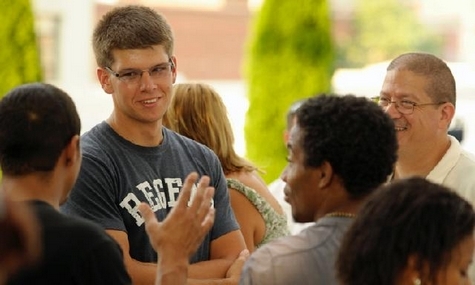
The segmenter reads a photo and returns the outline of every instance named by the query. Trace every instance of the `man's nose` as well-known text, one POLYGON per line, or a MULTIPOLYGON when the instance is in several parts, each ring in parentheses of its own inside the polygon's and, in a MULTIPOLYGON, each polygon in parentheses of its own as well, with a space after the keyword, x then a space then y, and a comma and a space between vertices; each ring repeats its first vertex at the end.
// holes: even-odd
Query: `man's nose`
POLYGON ((401 116, 401 113, 399 112, 397 103, 393 101, 391 101, 383 110, 392 118, 396 118, 401 116))
POLYGON ((156 85, 151 75, 149 70, 143 70, 141 74, 140 81, 141 85, 141 89, 144 90, 149 89, 153 89, 156 85))

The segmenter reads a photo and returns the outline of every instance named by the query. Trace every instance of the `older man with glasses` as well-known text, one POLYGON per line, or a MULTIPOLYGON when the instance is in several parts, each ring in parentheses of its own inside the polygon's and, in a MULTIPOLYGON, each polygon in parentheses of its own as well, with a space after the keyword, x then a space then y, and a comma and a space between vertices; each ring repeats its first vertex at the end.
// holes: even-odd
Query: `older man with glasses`
MULTIPOLYGON (((458 193, 474 205, 475 201, 475 156, 462 149, 457 139, 447 134, 449 126, 454 117, 456 101, 456 89, 455 80, 449 68, 444 61, 431 54, 417 53, 406 53, 396 58, 389 64, 380 95, 376 100, 379 104, 393 120, 395 124, 399 143, 398 159, 391 179, 399 179, 414 176, 424 177, 433 182, 445 185, 458 193)), ((474 280, 474 270, 473 265, 470 271, 472 283, 474 280)))
POLYGON ((453 189, 473 204, 475 203, 475 156, 462 149, 458 141, 448 134, 448 129, 455 113, 456 97, 455 79, 445 62, 433 55, 422 53, 406 53, 396 58, 389 64, 380 95, 375 100, 394 121, 398 137, 399 148, 398 153, 398 159, 391 179, 397 179, 412 176, 420 176, 449 187, 453 189))

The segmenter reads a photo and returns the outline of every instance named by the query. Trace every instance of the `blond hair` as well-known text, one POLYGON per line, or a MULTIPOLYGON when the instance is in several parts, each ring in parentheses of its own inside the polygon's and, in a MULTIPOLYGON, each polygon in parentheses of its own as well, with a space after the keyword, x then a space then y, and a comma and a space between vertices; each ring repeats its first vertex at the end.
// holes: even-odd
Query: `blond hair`
POLYGON ((207 146, 218 156, 225 174, 241 171, 253 171, 258 169, 252 163, 241 157, 236 153, 233 146, 234 142, 234 137, 232 129, 227 113, 227 109, 218 93, 210 85, 199 83, 184 83, 174 85, 173 89, 171 102, 163 121, 163 125, 172 130, 207 146))

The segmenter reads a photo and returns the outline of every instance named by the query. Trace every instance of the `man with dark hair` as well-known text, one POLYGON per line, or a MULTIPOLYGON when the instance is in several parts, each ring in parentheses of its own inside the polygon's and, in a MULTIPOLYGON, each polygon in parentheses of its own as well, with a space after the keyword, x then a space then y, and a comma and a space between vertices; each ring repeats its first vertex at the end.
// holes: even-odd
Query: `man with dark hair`
POLYGON ((39 83, 21 85, 10 91, 0 102, 0 164, 3 175, 0 188, 14 201, 31 207, 39 225, 35 235, 41 238, 42 248, 41 257, 38 262, 25 267, 10 278, 7 284, 130 284, 131 280, 125 269, 120 248, 100 227, 88 221, 63 215, 58 212, 59 206, 66 200, 78 174, 81 162, 81 153, 79 145, 80 120, 72 99, 63 91, 51 85, 39 83))
POLYGON ((367 99, 350 95, 340 97, 323 94, 307 99, 297 111, 295 125, 291 131, 288 145, 288 164, 280 177, 287 183, 286 200, 291 204, 293 217, 296 222, 315 222, 296 235, 279 239, 264 246, 251 255, 244 268, 240 284, 338 284, 335 272, 335 261, 342 238, 365 199, 380 185, 385 182, 392 171, 396 160, 397 142, 392 121, 377 105, 367 99))
POLYGON ((100 224, 122 247, 125 263, 134 284, 150 284, 155 280, 156 263, 159 257, 149 242, 143 219, 138 210, 141 201, 148 203, 159 221, 163 221, 175 205, 185 179, 190 172, 197 172, 199 176, 210 176, 210 185, 216 189, 213 199, 217 217, 211 230, 205 237, 203 242, 191 259, 192 264, 189 270, 190 282, 204 282, 211 283, 230 282, 225 278, 231 265, 245 247, 245 243, 231 208, 225 178, 217 156, 209 149, 162 126, 162 118, 170 103, 171 90, 177 75, 177 60, 173 53, 173 37, 171 28, 163 16, 148 7, 131 5, 114 8, 103 16, 94 29, 93 38, 93 48, 97 64, 97 77, 104 91, 111 96, 114 106, 111 116, 81 136, 83 162, 79 176, 69 200, 61 209, 66 213, 83 217, 100 224))

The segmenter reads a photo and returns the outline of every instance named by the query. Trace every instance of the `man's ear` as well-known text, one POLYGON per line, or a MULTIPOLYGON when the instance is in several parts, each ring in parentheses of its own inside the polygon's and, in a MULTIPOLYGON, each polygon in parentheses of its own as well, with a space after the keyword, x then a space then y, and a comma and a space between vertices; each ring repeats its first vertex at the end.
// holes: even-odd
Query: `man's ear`
POLYGON ((451 103, 444 103, 444 105, 442 107, 440 115, 440 120, 439 127, 441 128, 448 129, 453 118, 454 118, 455 112, 455 106, 451 103))
POLYGON ((285 130, 283 133, 283 140, 285 145, 286 145, 289 139, 290 135, 290 134, 288 130, 285 130))
POLYGON ((319 187, 322 188, 323 188, 329 185, 331 182, 333 178, 333 168, 331 164, 327 161, 324 161, 320 167, 319 165, 320 173, 319 187))
POLYGON ((98 67, 96 70, 96 74, 103 90, 108 94, 112 94, 114 89, 111 83, 111 74, 106 70, 104 68, 98 67))
POLYGON ((176 82, 177 76, 177 61, 175 56, 171 56, 170 58, 173 64, 171 71, 172 73, 172 83, 174 84, 176 82))
POLYGON ((80 139, 80 135, 74 135, 71 139, 66 146, 64 150, 65 162, 66 166, 70 166, 75 164, 79 160, 81 159, 80 139))

